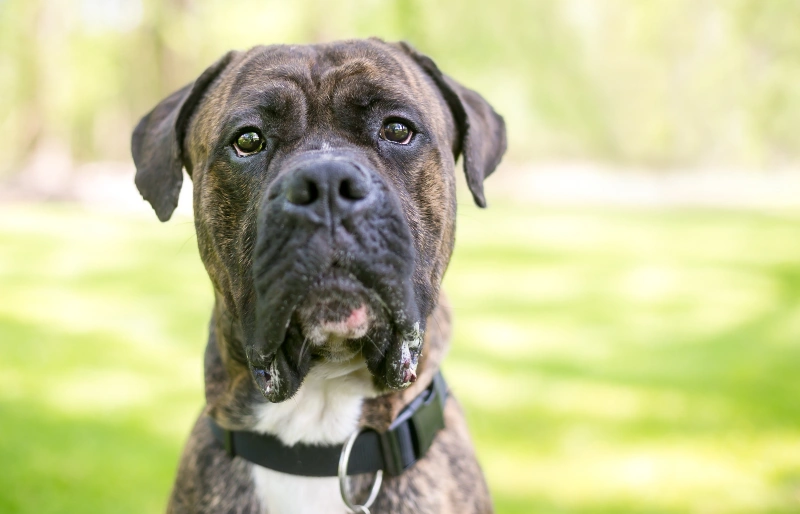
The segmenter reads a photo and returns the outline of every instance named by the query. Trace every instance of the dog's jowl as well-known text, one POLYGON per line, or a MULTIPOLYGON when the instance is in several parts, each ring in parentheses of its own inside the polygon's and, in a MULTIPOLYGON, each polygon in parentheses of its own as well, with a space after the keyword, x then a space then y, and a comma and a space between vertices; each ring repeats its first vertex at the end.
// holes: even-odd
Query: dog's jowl
POLYGON ((163 221, 169 219, 177 203, 185 168, 193 183, 194 217, 200 254, 216 294, 205 357, 206 407, 194 427, 181 459, 168 511, 201 513, 491 513, 491 501, 460 409, 438 370, 450 339, 450 311, 439 287, 453 248, 455 224, 455 161, 460 155, 474 202, 484 207, 483 181, 497 166, 506 147, 504 123, 482 97, 440 72, 432 60, 404 44, 389 44, 375 39, 308 46, 270 46, 226 54, 189 85, 161 101, 136 127, 131 141, 138 189, 163 221))

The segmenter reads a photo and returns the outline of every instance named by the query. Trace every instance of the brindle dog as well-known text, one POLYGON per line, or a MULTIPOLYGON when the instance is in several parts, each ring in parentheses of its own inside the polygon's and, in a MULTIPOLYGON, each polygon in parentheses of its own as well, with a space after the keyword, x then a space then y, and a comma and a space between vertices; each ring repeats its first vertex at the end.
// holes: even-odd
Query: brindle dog
MULTIPOLYGON (((176 208, 184 167, 193 180, 195 224, 200 255, 213 284, 215 301, 205 359, 206 408, 194 427, 181 460, 168 511, 176 513, 345 513, 336 478, 312 478, 281 474, 228 455, 211 434, 205 415, 227 429, 275 433, 284 443, 341 444, 358 426, 384 430, 403 406, 427 387, 438 369, 450 338, 450 311, 439 287, 453 248, 456 210, 454 168, 460 154, 475 203, 485 207, 482 181, 496 168, 506 148, 505 124, 482 97, 442 74, 432 60, 406 45, 372 39, 308 46, 270 46, 226 54, 187 86, 165 99, 140 121, 133 134, 132 151, 137 170, 135 184, 163 222, 176 208)), ((451 394, 445 405, 445 425, 425 457, 400 476, 385 478, 372 513, 456 514, 492 512, 491 501, 458 404, 451 394)), ((374 477, 357 475, 350 484, 355 498, 364 498, 374 477)))

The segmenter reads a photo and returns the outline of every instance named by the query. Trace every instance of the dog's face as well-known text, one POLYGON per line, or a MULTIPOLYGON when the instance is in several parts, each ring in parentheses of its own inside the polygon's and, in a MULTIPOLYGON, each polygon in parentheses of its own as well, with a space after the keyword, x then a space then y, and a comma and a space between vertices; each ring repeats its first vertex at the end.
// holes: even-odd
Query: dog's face
POLYGON ((162 220, 168 219, 177 202, 183 165, 193 179, 195 220, 200 254, 237 337, 230 357, 247 363, 258 389, 272 402, 284 401, 296 392, 310 367, 320 360, 346 361, 362 355, 378 389, 399 389, 414 381, 426 320, 438 299, 439 286, 453 247, 455 214, 454 159, 463 152, 468 181, 476 201, 483 206, 482 180, 495 169, 506 146, 503 121, 480 96, 442 75, 431 61, 407 46, 368 40, 309 46, 258 47, 243 53, 228 53, 189 86, 167 98, 138 124, 132 143, 138 187, 162 220))

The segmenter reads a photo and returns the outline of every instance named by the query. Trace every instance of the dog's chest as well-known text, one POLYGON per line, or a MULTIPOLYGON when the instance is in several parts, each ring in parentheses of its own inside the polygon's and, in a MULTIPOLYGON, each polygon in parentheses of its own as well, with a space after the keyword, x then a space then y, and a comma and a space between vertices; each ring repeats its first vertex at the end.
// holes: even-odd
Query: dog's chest
MULTIPOLYGON (((324 363, 312 369, 295 397, 282 403, 259 405, 256 410, 259 421, 254 430, 274 434, 289 446, 298 442, 316 444, 341 444, 356 430, 360 416, 363 399, 374 394, 370 377, 362 363, 324 363)), ((270 514, 343 514, 347 511, 340 497, 337 477, 306 477, 284 474, 254 464, 252 474, 256 492, 264 512, 270 514)))

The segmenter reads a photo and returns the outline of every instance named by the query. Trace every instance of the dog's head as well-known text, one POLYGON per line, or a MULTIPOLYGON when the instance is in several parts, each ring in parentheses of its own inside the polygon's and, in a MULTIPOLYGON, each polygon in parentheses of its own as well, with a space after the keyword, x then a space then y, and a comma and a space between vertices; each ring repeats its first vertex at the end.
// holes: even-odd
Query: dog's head
POLYGON ((273 46, 228 53, 189 85, 165 99, 140 121, 132 137, 132 152, 137 169, 136 185, 164 222, 176 208, 184 166, 193 181, 195 222, 200 254, 238 341, 230 355, 248 364, 254 380, 269 401, 280 402, 295 394, 309 368, 321 359, 346 361, 362 354, 379 390, 402 388, 414 380, 426 319, 437 302, 440 283, 453 248, 455 211, 454 162, 462 154, 467 181, 477 204, 484 206, 483 181, 498 165, 506 146, 504 122, 479 95, 442 74, 433 62, 407 45, 368 40, 309 46, 273 46))

